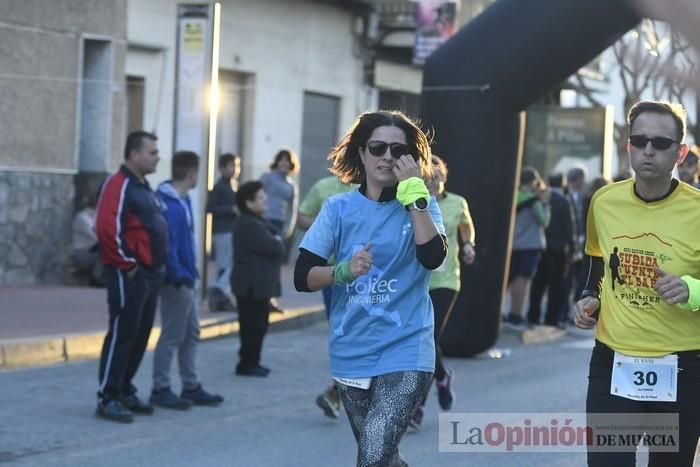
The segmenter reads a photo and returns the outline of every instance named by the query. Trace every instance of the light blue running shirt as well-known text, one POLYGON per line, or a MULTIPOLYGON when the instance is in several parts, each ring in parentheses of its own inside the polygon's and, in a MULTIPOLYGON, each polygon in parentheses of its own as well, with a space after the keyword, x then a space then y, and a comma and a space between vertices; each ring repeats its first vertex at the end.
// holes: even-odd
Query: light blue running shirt
MULTIPOLYGON (((399 371, 434 371, 435 353, 433 334, 434 321, 432 304, 428 292, 431 271, 425 268, 417 259, 413 228, 410 214, 396 199, 386 202, 372 201, 356 190, 352 192, 334 196, 325 201, 319 214, 299 246, 327 260, 332 254, 340 261, 348 261, 369 242, 369 251, 373 256, 373 264, 369 273, 356 279, 352 284, 333 285, 329 338, 331 373, 335 376, 350 378, 372 377, 399 371)), ((435 199, 431 198, 429 212, 440 234, 444 235, 441 213, 435 199)))

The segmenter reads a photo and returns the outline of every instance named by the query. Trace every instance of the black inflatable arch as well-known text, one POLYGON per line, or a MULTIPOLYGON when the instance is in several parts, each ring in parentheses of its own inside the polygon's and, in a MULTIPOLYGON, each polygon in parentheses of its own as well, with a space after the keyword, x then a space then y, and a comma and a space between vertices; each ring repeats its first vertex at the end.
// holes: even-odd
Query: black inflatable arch
POLYGON ((441 342, 444 353, 451 356, 469 357, 487 349, 495 343, 498 335, 501 302, 504 294, 509 253, 509 238, 513 216, 513 201, 520 164, 520 112, 590 61, 640 21, 638 14, 623 0, 499 0, 431 55, 425 66, 420 118, 426 126, 435 129, 435 152, 445 158, 450 168, 448 189, 466 197, 469 202, 477 233, 477 260, 474 266, 462 270, 462 289, 441 342))

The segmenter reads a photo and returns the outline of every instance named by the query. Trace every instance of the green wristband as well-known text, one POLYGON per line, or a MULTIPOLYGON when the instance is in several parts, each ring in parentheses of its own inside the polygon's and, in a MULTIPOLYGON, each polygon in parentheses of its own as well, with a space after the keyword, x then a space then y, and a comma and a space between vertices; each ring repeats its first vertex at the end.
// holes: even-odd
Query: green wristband
POLYGON ((418 177, 411 177, 398 183, 396 198, 402 205, 407 206, 422 198, 429 200, 430 194, 428 189, 422 179, 418 177))
POLYGON ((353 282, 355 278, 351 275, 349 264, 348 260, 343 262, 340 262, 335 265, 332 271, 333 280, 335 284, 347 284, 353 282))
POLYGON ((689 297, 687 302, 677 305, 684 310, 688 310, 692 311, 697 310, 700 306, 700 280, 694 278, 688 275, 681 276, 681 279, 688 287, 689 293, 689 297))

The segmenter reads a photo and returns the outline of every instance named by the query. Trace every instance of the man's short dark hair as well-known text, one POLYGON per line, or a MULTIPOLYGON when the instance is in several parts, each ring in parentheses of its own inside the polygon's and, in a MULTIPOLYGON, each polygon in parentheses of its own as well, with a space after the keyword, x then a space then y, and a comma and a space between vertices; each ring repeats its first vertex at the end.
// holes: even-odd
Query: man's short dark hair
POLYGON ((263 184, 259 181, 256 180, 247 182, 241 185, 236 193, 236 204, 240 211, 246 213, 251 213, 251 212, 246 203, 248 201, 254 201, 256 195, 259 191, 263 189, 263 184))
POLYGON ((157 142, 158 138, 155 134, 140 130, 138 131, 134 131, 127 136, 125 147, 124 158, 127 161, 132 150, 138 151, 143 147, 143 143, 144 139, 148 139, 157 142))
POLYGON ((565 178, 563 174, 559 172, 558 172, 548 175, 548 184, 550 187, 557 188, 563 188, 565 184, 565 178))
MULTIPOLYGON (((627 118, 628 132, 631 135, 632 126, 639 115, 645 112, 650 112, 664 115, 668 115, 672 117, 676 124, 678 141, 681 142, 684 140, 686 132, 686 121, 687 115, 685 110, 682 105, 673 103, 666 101, 658 101, 646 100, 644 101, 639 101, 630 108, 627 118)), ((646 135, 649 136, 659 136, 657 135, 646 135)))
POLYGON ((197 154, 191 151, 177 151, 174 155, 171 161, 172 179, 174 181, 180 181, 185 179, 192 170, 198 170, 199 166, 199 158, 197 154))
POLYGON ((218 168, 221 170, 225 168, 228 164, 233 162, 237 159, 240 159, 240 156, 230 153, 225 153, 220 156, 218 162, 218 168))
POLYGON ((584 179, 586 175, 586 171, 581 167, 572 167, 567 173, 567 178, 568 182, 576 182, 584 179))

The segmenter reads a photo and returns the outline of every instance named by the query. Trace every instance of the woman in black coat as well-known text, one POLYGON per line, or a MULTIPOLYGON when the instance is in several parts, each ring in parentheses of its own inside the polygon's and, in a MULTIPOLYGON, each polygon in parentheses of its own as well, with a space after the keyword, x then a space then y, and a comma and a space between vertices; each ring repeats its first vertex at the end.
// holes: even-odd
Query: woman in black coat
POLYGON ((234 265, 231 280, 231 287, 238 304, 241 344, 239 354, 240 359, 236 369, 236 375, 266 377, 270 370, 259 364, 263 340, 267 330, 270 298, 279 296, 281 291, 280 280, 280 267, 284 252, 282 240, 277 231, 263 216, 267 207, 267 199, 261 182, 251 181, 240 186, 236 198, 236 203, 241 213, 234 230, 234 265))

